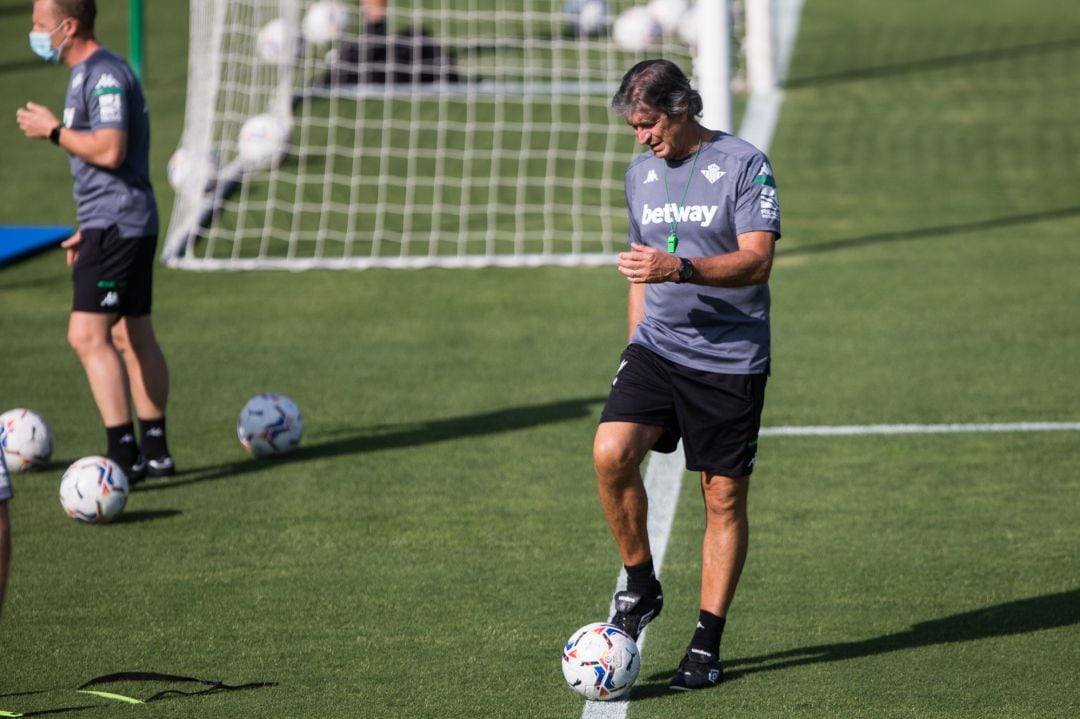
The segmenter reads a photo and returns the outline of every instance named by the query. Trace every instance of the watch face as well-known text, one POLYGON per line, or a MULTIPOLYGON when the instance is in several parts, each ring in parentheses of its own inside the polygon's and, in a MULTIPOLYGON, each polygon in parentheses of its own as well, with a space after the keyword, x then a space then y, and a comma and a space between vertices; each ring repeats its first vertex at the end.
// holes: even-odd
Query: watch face
POLYGON ((686 281, 692 277, 694 270, 693 265, 687 260, 683 258, 679 273, 681 281, 686 281))

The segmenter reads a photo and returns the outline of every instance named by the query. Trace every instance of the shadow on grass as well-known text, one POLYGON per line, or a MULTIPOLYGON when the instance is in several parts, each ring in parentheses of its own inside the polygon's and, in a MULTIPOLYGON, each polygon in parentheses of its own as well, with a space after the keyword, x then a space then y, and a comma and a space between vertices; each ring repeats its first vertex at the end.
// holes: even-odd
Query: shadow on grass
POLYGON ((607 397, 588 397, 506 409, 472 415, 414 423, 375 426, 357 429, 342 430, 339 437, 302 445, 291 453, 278 457, 259 459, 247 458, 232 462, 196 468, 181 473, 169 480, 149 480, 139 485, 136 491, 142 492, 173 488, 195 483, 258 472, 296 462, 424 445, 475 436, 496 434, 586 417, 592 414, 594 406, 604 401, 607 397))
POLYGON ((1059 209, 1013 215, 974 221, 945 225, 931 226, 907 230, 878 233, 856 237, 832 240, 800 246, 790 249, 778 248, 777 258, 814 254, 870 245, 951 235, 970 233, 1032 223, 1080 216, 1080 205, 1059 209))
POLYGON ((1033 56, 1060 51, 1068 51, 1080 46, 1080 38, 1074 37, 1059 40, 1034 43, 910 61, 874 67, 857 68, 829 74, 799 78, 792 78, 783 83, 784 88, 790 90, 808 87, 818 87, 884 77, 891 77, 916 73, 1033 56))
MULTIPOLYGON (((859 641, 816 645, 756 656, 725 660, 725 683, 751 674, 787 669, 807 665, 848 660, 931 646, 1024 634, 1080 624, 1080 588, 1064 592, 1014 601, 916 624, 906 631, 859 641)), ((674 665, 668 670, 650 675, 647 683, 635 685, 631 700, 642 700, 668 694, 667 684, 676 669, 674 665)))
MULTIPOLYGON (((150 521, 172 517, 182 514, 181 510, 171 509, 162 509, 158 510, 126 510, 118 517, 110 522, 110 524, 117 524, 136 523, 150 521)), ((132 491, 138 491, 141 485, 137 485, 132 491)))

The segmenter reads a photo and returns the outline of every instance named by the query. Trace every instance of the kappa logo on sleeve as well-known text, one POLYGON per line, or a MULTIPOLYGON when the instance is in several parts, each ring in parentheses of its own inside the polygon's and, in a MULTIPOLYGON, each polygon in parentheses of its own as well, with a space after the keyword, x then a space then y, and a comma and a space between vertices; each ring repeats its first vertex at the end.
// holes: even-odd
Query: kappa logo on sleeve
POLYGON ((757 175, 754 180, 754 184, 762 184, 771 187, 775 187, 776 185, 769 162, 765 161, 762 165, 757 175))

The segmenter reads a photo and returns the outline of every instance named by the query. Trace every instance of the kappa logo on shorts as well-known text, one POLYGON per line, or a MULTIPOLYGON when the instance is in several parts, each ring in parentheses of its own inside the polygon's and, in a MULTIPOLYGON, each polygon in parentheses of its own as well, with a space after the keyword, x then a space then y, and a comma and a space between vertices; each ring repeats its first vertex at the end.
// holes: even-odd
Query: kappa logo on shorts
POLYGON ((618 376, 622 369, 628 364, 628 360, 622 360, 616 372, 615 377, 612 382, 612 386, 614 386, 618 380, 618 376))
POLYGON ((102 300, 99 306, 104 307, 113 307, 119 305, 119 297, 116 291, 109 291, 102 300))

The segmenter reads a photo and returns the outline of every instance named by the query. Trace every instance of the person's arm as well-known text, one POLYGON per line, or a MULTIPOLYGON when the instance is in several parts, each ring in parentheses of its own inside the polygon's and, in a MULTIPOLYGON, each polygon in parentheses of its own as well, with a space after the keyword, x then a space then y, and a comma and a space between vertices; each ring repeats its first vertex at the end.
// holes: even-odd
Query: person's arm
POLYGON ((0 500, 0 614, 2 614, 4 604, 11 553, 11 536, 9 524, 8 505, 8 500, 0 500))
MULTIPOLYGON (((58 141, 59 146, 88 163, 107 169, 114 170, 121 166, 126 156, 127 134, 125 130, 117 128, 102 128, 91 131, 77 131, 62 126, 58 141)), ((29 101, 25 107, 17 109, 17 121, 25 136, 32 139, 47 139, 55 128, 62 124, 48 108, 29 101)))
MULTIPOLYGON (((738 235, 738 251, 713 256, 690 258, 695 270, 688 283, 723 287, 740 287, 763 284, 768 281, 771 272, 776 234, 769 231, 752 231, 738 235)), ((619 254, 619 270, 634 285, 640 284, 678 281, 682 261, 679 257, 659 249, 643 245, 633 244, 630 251, 619 254)))
POLYGON ((645 311, 645 288, 644 284, 631 284, 629 289, 628 306, 628 342, 632 339, 637 326, 644 317, 645 311))

